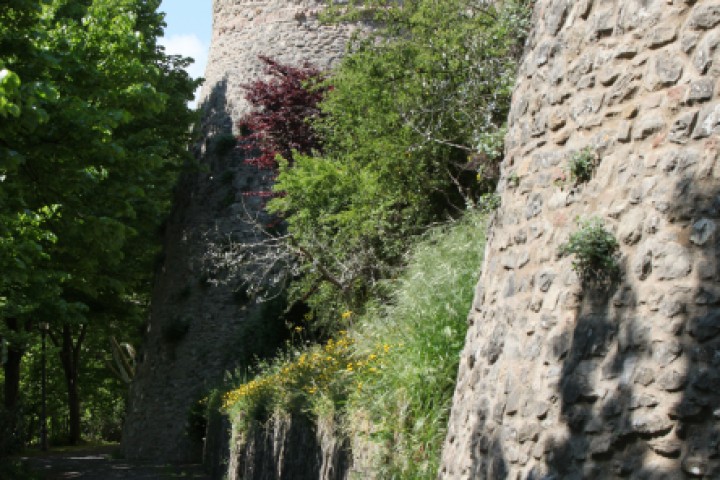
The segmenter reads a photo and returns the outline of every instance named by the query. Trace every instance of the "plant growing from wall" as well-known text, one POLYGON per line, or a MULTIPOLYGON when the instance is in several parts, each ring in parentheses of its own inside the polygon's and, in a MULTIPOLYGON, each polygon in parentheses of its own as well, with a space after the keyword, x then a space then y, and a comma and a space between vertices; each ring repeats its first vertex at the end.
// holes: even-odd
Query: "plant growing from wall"
POLYGON ((574 153, 570 158, 568 164, 568 169, 571 181, 576 185, 587 182, 591 179, 596 167, 598 163, 598 155, 589 147, 574 153))
POLYGON ((559 247, 559 254, 564 255, 574 255, 575 257, 572 263, 573 269, 585 284, 598 285, 606 285, 618 281, 620 274, 620 269, 618 261, 618 255, 619 245, 613 234, 606 230, 600 218, 595 217, 578 221, 579 230, 570 235, 570 239, 559 247))

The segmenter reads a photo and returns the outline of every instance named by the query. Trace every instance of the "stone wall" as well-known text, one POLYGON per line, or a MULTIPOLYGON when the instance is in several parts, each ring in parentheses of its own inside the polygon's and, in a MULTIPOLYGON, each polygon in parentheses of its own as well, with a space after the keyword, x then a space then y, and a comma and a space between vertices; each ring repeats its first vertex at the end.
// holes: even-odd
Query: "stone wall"
POLYGON ((449 479, 720 478, 720 272, 718 264, 720 204, 720 104, 718 80, 720 72, 720 0, 537 0, 534 26, 513 99, 500 191, 503 203, 492 224, 481 278, 469 320, 470 327, 462 357, 440 477, 449 479), (598 217, 619 242, 622 280, 609 288, 582 283, 571 267, 572 258, 558 256, 558 248, 577 229, 576 218, 598 217), (568 179, 567 166, 572 154, 589 147, 600 159, 592 180, 575 185, 568 179))
POLYGON ((350 473, 351 453, 333 420, 307 419, 300 415, 287 416, 283 415, 275 415, 263 425, 257 425, 248 432, 234 428, 230 446, 230 459, 226 479, 231 480, 346 480, 350 473))
MULTIPOLYGON (((199 102, 205 104, 205 108, 218 108, 217 102, 221 102, 220 108, 229 115, 226 119, 236 121, 246 113, 248 105, 244 97, 243 85, 262 75, 262 65, 257 55, 268 56, 289 64, 300 64, 307 61, 322 69, 330 68, 343 55, 347 39, 353 28, 346 26, 321 25, 317 18, 324 0, 213 0, 213 33, 208 63, 205 75, 206 80, 201 92, 199 102)), ((226 129, 235 128, 230 122, 223 123, 210 116, 210 120, 226 129)))
POLYGON ((175 461, 199 460, 204 432, 192 411, 210 389, 222 383, 224 374, 250 358, 263 343, 272 344, 273 339, 261 339, 257 324, 278 317, 271 304, 253 301, 234 278, 223 278, 208 255, 209 245, 227 242, 253 242, 258 240, 252 221, 264 222, 262 191, 270 190, 273 174, 245 163, 242 151, 220 149, 222 143, 248 107, 243 98, 242 86, 263 74, 257 54, 264 54, 293 64, 308 60, 325 69, 340 57, 350 30, 346 28, 319 26, 317 12, 322 0, 272 0, 264 1, 214 0, 213 39, 200 106, 203 115, 198 129, 199 140, 195 150, 198 166, 185 173, 177 188, 175 206, 166 226, 164 255, 158 270, 152 298, 151 316, 136 375, 130 392, 128 413, 123 434, 123 449, 129 458, 175 461))

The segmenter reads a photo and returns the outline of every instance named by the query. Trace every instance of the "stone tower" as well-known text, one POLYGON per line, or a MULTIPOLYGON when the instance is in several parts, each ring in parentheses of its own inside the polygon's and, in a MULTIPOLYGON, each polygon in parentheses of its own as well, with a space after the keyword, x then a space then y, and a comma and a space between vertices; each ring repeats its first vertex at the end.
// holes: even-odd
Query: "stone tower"
POLYGON ((246 212, 263 216, 261 199, 247 194, 270 189, 270 174, 243 162, 242 153, 219 151, 218 140, 230 134, 235 124, 248 109, 242 86, 263 74, 258 55, 266 55, 287 63, 310 62, 321 68, 329 68, 342 54, 350 31, 347 27, 319 25, 317 15, 323 0, 213 0, 213 38, 200 104, 202 117, 196 154, 200 167, 184 175, 178 185, 174 208, 167 224, 164 255, 154 285, 150 320, 135 379, 131 388, 127 418, 123 434, 123 448, 128 458, 173 461, 198 460, 202 449, 202 431, 198 432, 192 416, 193 408, 209 389, 219 385, 226 371, 232 371, 240 360, 253 354, 253 344, 258 342, 252 326, 267 313, 268 306, 249 300, 231 279, 218 283, 208 262, 207 245, 230 239, 236 242, 252 241, 255 233, 243 219, 246 212))
POLYGON ((720 84, 720 0, 540 0, 535 3, 534 26, 513 98, 500 191, 503 201, 490 230, 482 275, 470 316, 440 477, 448 479, 599 479, 614 478, 653 479, 720 478, 720 231, 720 84), (621 281, 609 287, 581 281, 571 266, 572 258, 559 256, 559 248, 578 227, 576 218, 595 218, 618 240, 621 281), (585 149, 598 161, 589 182, 569 179, 569 162, 585 149))

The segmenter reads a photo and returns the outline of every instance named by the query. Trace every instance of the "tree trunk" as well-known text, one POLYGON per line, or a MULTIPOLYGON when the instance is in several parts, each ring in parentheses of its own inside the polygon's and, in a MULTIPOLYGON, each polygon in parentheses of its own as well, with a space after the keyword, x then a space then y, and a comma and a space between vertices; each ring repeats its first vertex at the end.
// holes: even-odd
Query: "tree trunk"
MULTIPOLYGON (((7 360, 4 366, 4 405, 7 410, 11 411, 15 409, 18 405, 20 389, 20 372, 21 362, 24 350, 10 342, 8 346, 7 356, 7 360)), ((17 333, 19 329, 19 322, 15 319, 6 319, 5 322, 9 330, 17 333)))
POLYGON ((72 328, 68 325, 64 325, 62 329, 62 345, 60 355, 66 382, 68 395, 67 400, 69 412, 69 443, 72 445, 77 445, 81 439, 81 427, 80 420, 81 414, 79 388, 78 382, 79 372, 80 351, 86 330, 85 325, 81 326, 77 342, 73 342, 73 335, 72 328))

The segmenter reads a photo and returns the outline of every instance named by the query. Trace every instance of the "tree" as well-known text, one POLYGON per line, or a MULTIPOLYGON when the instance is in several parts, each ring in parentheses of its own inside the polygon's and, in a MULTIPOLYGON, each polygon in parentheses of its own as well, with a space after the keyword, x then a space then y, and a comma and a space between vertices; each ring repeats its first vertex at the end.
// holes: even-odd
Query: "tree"
MULTIPOLYGON (((28 262, 26 270, 39 273, 28 279, 18 274, 10 287, 0 284, 0 296, 8 299, 0 315, 6 322, 12 318, 51 322, 51 338, 58 347, 68 390, 71 443, 80 438, 80 403, 78 385, 82 348, 90 331, 114 316, 117 323, 146 296, 158 242, 157 232, 170 200, 170 192, 176 173, 188 155, 189 125, 195 117, 185 103, 191 99, 196 85, 182 69, 189 60, 165 55, 155 41, 163 29, 162 16, 156 11, 161 1, 121 0, 12 0, 17 9, 6 15, 25 19, 20 28, 1 30, 0 62, 18 78, 5 91, 6 104, 13 103, 18 108, 6 107, 7 114, 30 121, 0 126, 1 166, 12 200, 0 204, 1 215, 10 219, 34 211, 36 250, 42 254, 28 262), (17 315, 19 292, 50 279, 55 287, 17 315)), ((0 257, 16 258, 21 236, 10 231, 6 236, 10 239, 0 257)), ((131 316, 130 325, 137 321, 137 316, 131 316)))
POLYGON ((466 207, 482 204, 483 195, 493 192, 516 62, 527 23, 524 2, 503 2, 498 5, 472 0, 414 0, 405 2, 375 1, 345 3, 329 12, 336 20, 371 18, 379 27, 368 37, 357 40, 337 70, 327 79, 333 86, 319 106, 322 113, 313 124, 323 143, 323 154, 295 155, 293 164, 282 165, 276 186, 278 197, 269 202, 270 211, 284 217, 296 249, 306 253, 300 256, 302 279, 293 287, 297 299, 313 294, 309 300, 321 322, 334 323, 344 309, 358 310, 371 295, 379 295, 381 280, 394 277, 413 238, 434 222, 461 214, 466 207))
POLYGON ((321 113, 318 106, 329 87, 321 83, 323 79, 321 72, 308 62, 298 67, 282 63, 265 56, 258 57, 265 65, 265 74, 269 77, 257 80, 245 86, 247 99, 254 109, 239 122, 241 133, 241 140, 248 151, 260 150, 257 155, 251 155, 249 162, 261 168, 277 168, 276 156, 280 155, 288 161, 292 161, 294 151, 309 153, 320 148, 320 140, 313 128, 311 121, 321 113))

